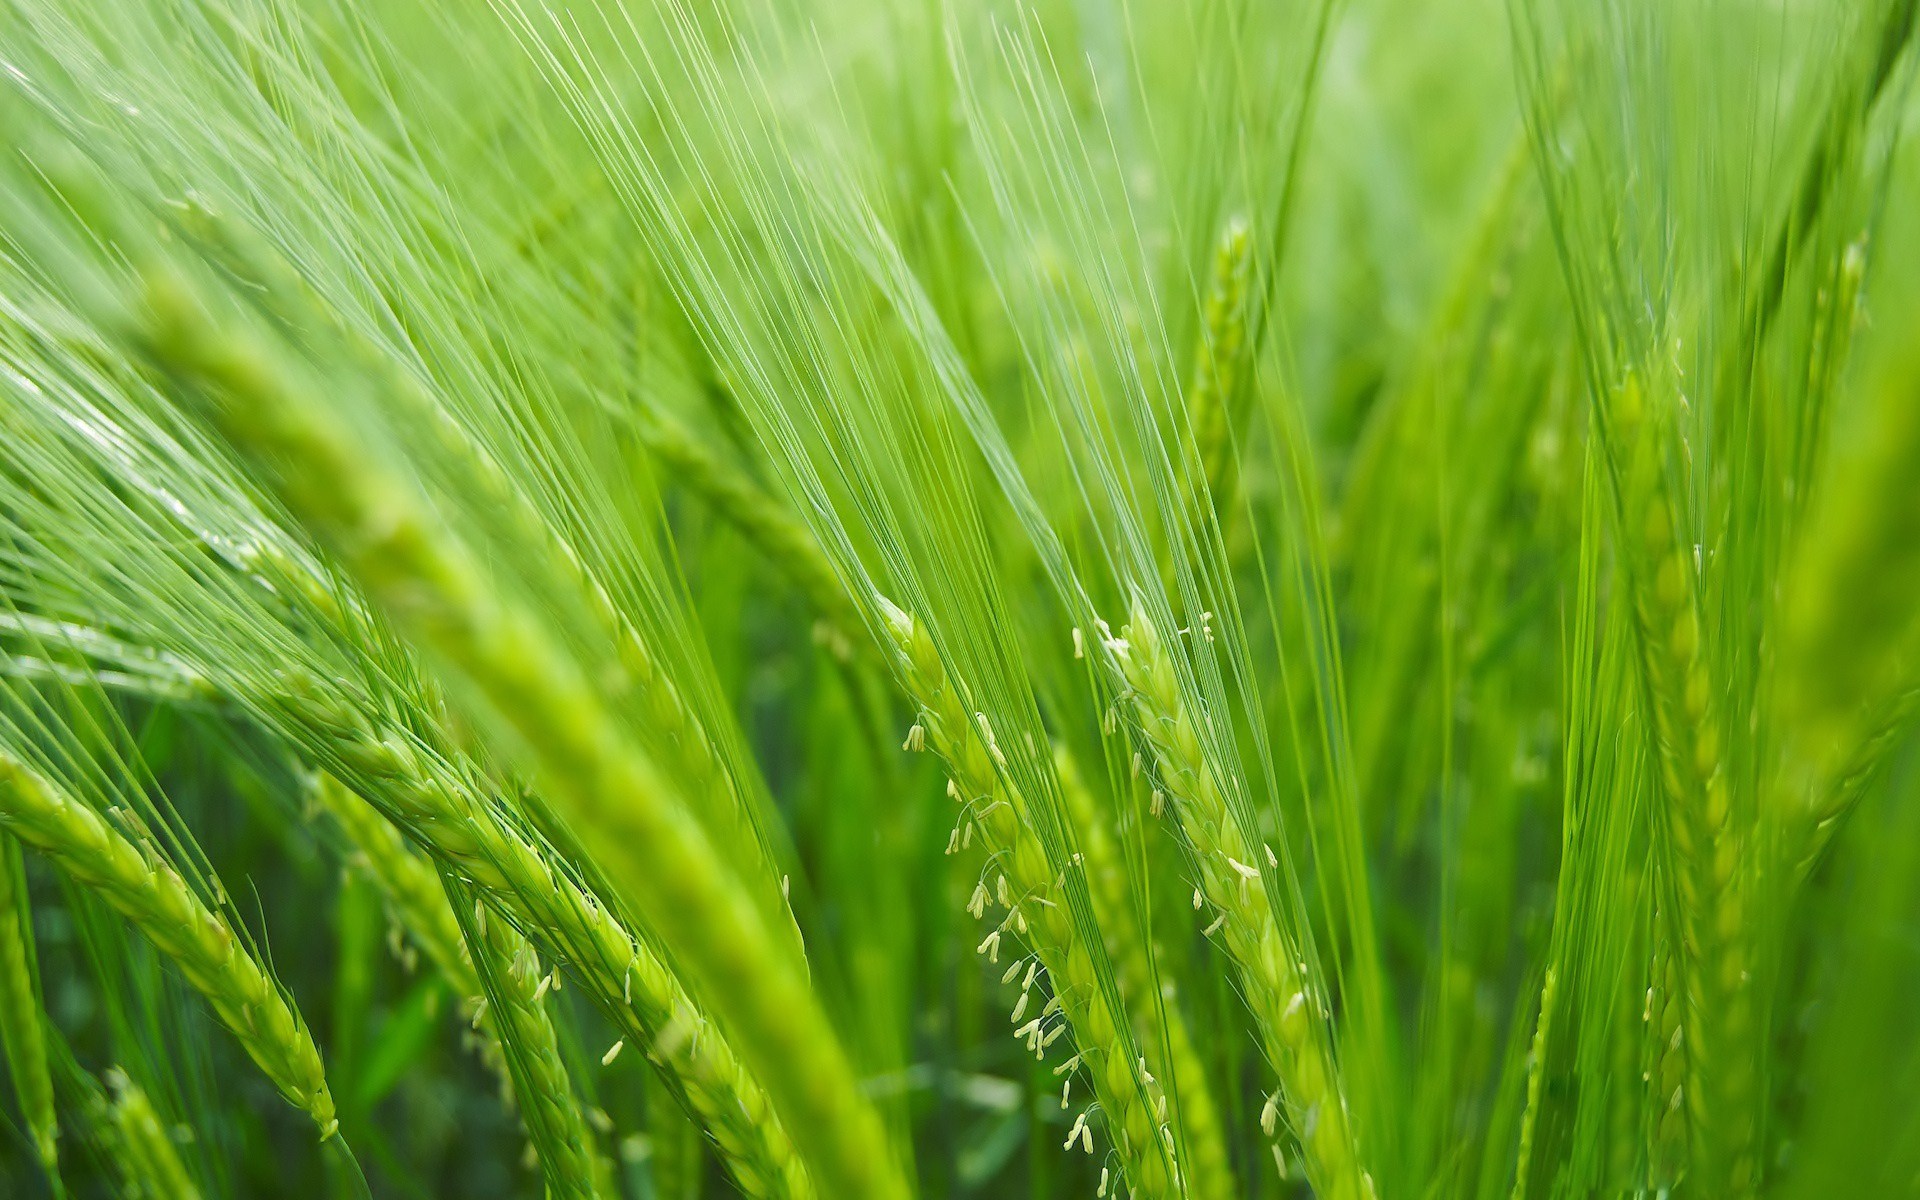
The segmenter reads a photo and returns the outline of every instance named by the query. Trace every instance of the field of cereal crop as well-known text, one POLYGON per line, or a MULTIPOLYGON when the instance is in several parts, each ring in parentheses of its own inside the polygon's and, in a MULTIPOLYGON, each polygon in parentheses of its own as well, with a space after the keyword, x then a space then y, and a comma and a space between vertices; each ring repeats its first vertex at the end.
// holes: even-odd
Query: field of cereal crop
POLYGON ((0 0, 0 1195, 11 1197, 539 1197, 555 1200, 1482 1200, 1920 1197, 1920 205, 1912 0, 0 0))

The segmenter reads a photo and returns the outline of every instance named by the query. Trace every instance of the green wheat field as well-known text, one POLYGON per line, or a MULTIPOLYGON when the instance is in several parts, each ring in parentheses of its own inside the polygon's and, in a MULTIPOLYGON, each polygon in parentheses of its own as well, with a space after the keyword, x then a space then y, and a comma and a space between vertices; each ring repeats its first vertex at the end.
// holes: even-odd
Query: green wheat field
POLYGON ((855 1200, 1475 1200, 1920 1198, 1920 127, 1915 0, 0 0, 0 1197, 855 1200))

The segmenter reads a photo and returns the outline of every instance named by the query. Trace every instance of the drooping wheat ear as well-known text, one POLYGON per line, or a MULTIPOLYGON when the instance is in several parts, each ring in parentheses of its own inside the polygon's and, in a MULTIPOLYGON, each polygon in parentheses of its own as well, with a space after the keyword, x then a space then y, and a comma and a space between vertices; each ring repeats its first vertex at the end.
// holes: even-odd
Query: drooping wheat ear
POLYGON ((1216 912, 1221 943, 1240 970, 1243 993, 1279 1081, 1279 1091, 1262 1116, 1268 1134, 1282 1109, 1300 1142, 1307 1172, 1317 1194, 1331 1200, 1368 1200, 1374 1190, 1362 1163, 1331 1050, 1331 1019, 1319 988, 1311 982, 1294 936, 1282 927, 1258 879, 1276 861, 1267 848, 1250 846, 1230 807, 1226 779, 1212 761, 1166 645, 1137 599, 1126 629, 1106 643, 1140 733, 1156 762, 1159 783, 1197 862, 1201 894, 1216 912))
POLYGON ((1202 315, 1201 336, 1196 352, 1189 390, 1188 407, 1199 456, 1213 505, 1222 512, 1230 506, 1237 479, 1235 447, 1247 338, 1247 296, 1251 258, 1251 230, 1243 217, 1230 217, 1216 248, 1202 315))
MULTIPOLYGON (((484 991, 440 874, 430 861, 407 846, 403 835, 369 803, 331 775, 321 772, 312 777, 308 791, 317 808, 330 814, 352 848, 352 865, 362 870, 382 896, 394 926, 422 951, 456 995, 481 1009, 475 1026, 484 1033, 479 1045, 481 1057, 499 1076, 504 1092, 511 1095, 514 1086, 490 1016, 482 1003, 484 991)), ((412 970, 412 950, 407 948, 407 967, 412 970)))
MULTIPOLYGON (((356 360, 375 377, 400 420, 432 437, 435 447, 521 547, 539 556, 537 577, 567 585, 612 651, 619 670, 601 669, 595 679, 614 705, 635 704, 634 716, 668 771, 697 799, 719 801, 705 811, 719 818, 707 821, 743 880, 766 907, 770 924, 789 941, 788 949, 804 962, 804 944, 747 799, 704 726, 640 632, 578 549, 537 507, 491 452, 411 374, 339 319, 276 254, 242 226, 200 206, 188 206, 192 229, 229 263, 261 285, 261 294, 282 310, 282 319, 321 321, 344 341, 356 360)), ((331 595, 300 564, 283 560, 264 565, 288 570, 289 579, 309 600, 331 595)))
POLYGON ((339 1127, 321 1059, 302 1019, 219 913, 208 908, 179 874, 155 852, 150 858, 94 811, 9 754, 0 751, 0 824, 24 843, 40 851, 76 881, 93 889, 178 966, 189 984, 204 997, 254 1061, 290 1101, 310 1114, 326 1139, 339 1127))
POLYGON ((1055 761, 1064 813, 1075 830, 1097 916, 1137 1036, 1149 1061, 1165 1058, 1170 1108, 1186 1137, 1185 1166, 1190 1196, 1197 1200, 1225 1200, 1239 1194, 1227 1154, 1225 1138, 1206 1075, 1194 1045, 1172 975, 1154 970, 1148 934, 1130 892, 1125 865, 1107 816, 1082 777, 1072 753, 1064 743, 1055 744, 1055 761))
POLYGON ((56 1173, 58 1128, 45 1037, 45 1015, 40 996, 33 935, 20 848, 11 836, 0 832, 0 1042, 19 1105, 39 1161, 50 1177, 56 1173))
POLYGON ((1681 950, 1674 960, 1685 1001, 1682 1029, 1686 1068, 1684 1101, 1693 1149, 1692 1174, 1709 1195, 1745 1195, 1756 1184, 1750 1109, 1756 1085, 1749 971, 1752 961, 1745 936, 1744 829, 1734 818, 1720 705, 1709 662, 1701 645, 1698 588, 1693 557, 1682 549, 1679 528, 1665 486, 1657 435, 1638 376, 1630 376, 1613 397, 1610 434, 1618 456, 1613 477, 1635 614, 1641 671, 1664 804, 1663 827, 1674 912, 1668 925, 1681 950))
POLYGON ((604 638, 614 649, 619 675, 602 670, 595 678, 615 705, 632 700, 635 717, 669 772, 693 799, 717 801, 719 822, 707 821, 710 832, 717 823, 727 859, 766 909, 769 926, 789 943, 786 948, 804 963, 805 951, 799 928, 779 883, 781 876, 767 852, 744 794, 706 729, 640 633, 578 551, 536 509, 488 451, 442 408, 406 381, 394 387, 394 395, 409 398, 405 409, 434 432, 442 453, 463 466, 469 479, 478 486, 490 511, 501 515, 524 543, 543 553, 546 578, 566 580, 573 587, 604 638))
POLYGON ((123 1071, 115 1067, 104 1074, 112 1097, 106 1102, 104 1116, 117 1135, 116 1154, 109 1156, 118 1164, 123 1181, 138 1200, 198 1200, 202 1193, 189 1173, 170 1134, 145 1092, 123 1071))
MULTIPOLYGON (((953 795, 966 807, 962 820, 980 831, 991 859, 988 870, 997 880, 976 893, 973 911, 977 917, 996 899, 1009 913, 983 944, 995 959, 1001 933, 1009 928, 1023 936, 1046 972, 1054 998, 1019 1034, 1040 1054, 1057 1036, 1070 1029, 1078 1050, 1071 1060, 1087 1066, 1133 1195, 1154 1199, 1178 1195, 1173 1140, 1147 1078, 1131 1050, 1133 1044, 1096 973, 1092 953, 1073 924, 1055 877, 1059 874, 1032 828, 1024 800, 995 770, 993 756, 998 753, 985 718, 970 716, 948 677, 929 632, 910 614, 881 597, 879 604, 898 653, 903 687, 919 708, 924 743, 942 758, 952 775, 953 795), (1067 1024, 1048 1031, 1047 1020, 1056 1007, 1067 1024)), ((1027 993, 1038 973, 1029 971, 1015 1017, 1026 1015, 1027 993)))
POLYGON ((758 1078, 822 1192, 862 1200, 899 1200, 907 1190, 877 1115, 860 1093, 841 1045, 784 939, 656 766, 632 746, 579 669, 539 621, 489 588, 475 559, 402 483, 380 469, 316 391, 261 344, 215 326, 182 278, 155 273, 148 278, 143 315, 130 330, 145 359, 199 400, 222 434, 254 465, 290 510, 332 549, 380 607, 471 685, 474 699, 517 734, 518 749, 533 762, 547 799, 579 828, 591 830, 641 916, 673 952, 758 1078))
POLYGON ((851 639, 862 628, 860 619, 824 551, 807 528, 749 478, 715 454, 678 420, 664 413, 648 413, 640 422, 641 438, 675 481, 694 492, 750 540, 805 596, 836 636, 827 639, 828 648, 844 659, 852 653, 851 639))
POLYGON ((434 856, 486 895, 489 904, 540 944, 550 958, 569 963, 580 973, 585 991, 616 1027, 666 1075, 714 1140, 722 1161, 749 1200, 812 1200, 812 1181, 757 1080, 688 996, 680 981, 618 917, 563 871, 556 871, 540 849, 500 816, 497 805, 474 792, 463 777, 396 727, 377 732, 360 710, 337 703, 316 681, 292 677, 278 702, 294 738, 317 756, 335 758, 434 856))
POLYGON ((484 1014, 499 1040, 512 1078, 520 1112, 543 1176, 548 1200, 594 1200, 598 1170, 593 1143, 544 1002, 552 980, 531 945, 504 920, 489 920, 473 891, 448 875, 448 895, 462 904, 457 915, 483 988, 484 1014))

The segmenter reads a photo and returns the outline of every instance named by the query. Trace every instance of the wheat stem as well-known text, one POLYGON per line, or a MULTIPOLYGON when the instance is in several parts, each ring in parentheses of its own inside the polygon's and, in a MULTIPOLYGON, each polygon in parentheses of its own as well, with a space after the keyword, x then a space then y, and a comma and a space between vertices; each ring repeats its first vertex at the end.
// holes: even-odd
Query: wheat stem
POLYGON ((113 828, 100 815, 9 754, 0 752, 0 826, 41 852, 75 880, 91 888, 145 934, 157 949, 175 962, 190 985, 204 997, 254 1061, 290 1101, 310 1114, 325 1139, 339 1127, 320 1056, 299 1014, 240 941, 224 917, 209 908, 175 870, 155 853, 151 858, 113 828))

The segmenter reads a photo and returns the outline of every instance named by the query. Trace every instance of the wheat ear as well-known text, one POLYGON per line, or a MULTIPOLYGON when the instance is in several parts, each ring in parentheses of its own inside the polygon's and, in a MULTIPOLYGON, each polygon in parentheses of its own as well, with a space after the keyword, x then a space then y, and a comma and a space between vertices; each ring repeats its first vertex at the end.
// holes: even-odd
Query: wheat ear
POLYGON ((556 871, 539 848, 501 817, 496 804, 475 793, 459 773, 395 727, 377 732, 359 711, 333 702, 314 680, 301 684, 296 677, 278 703, 296 739, 319 756, 337 761, 438 859, 484 893, 491 907, 543 944, 550 957, 568 961, 580 972, 586 991, 625 1037, 665 1073, 706 1128, 739 1188, 751 1200, 811 1200, 814 1186, 764 1091, 721 1033, 710 1026, 672 971, 610 910, 564 872, 556 871))
POLYGON ((173 1140, 146 1093, 123 1071, 115 1067, 104 1075, 111 1093, 102 1114, 117 1135, 115 1161, 130 1192, 141 1200, 198 1200, 202 1193, 187 1170, 173 1140))
POLYGON ((0 832, 0 1047, 4 1047, 8 1070, 37 1158, 50 1177, 56 1175, 58 1127, 46 1045, 45 1015, 40 996, 33 935, 20 848, 12 837, 0 832))
POLYGON ((1553 966, 1546 969, 1542 986, 1534 1033, 1528 1055, 1524 1105, 1521 1116, 1512 1200, 1524 1200, 1533 1163, 1535 1142, 1545 1085, 1549 1069, 1548 1048, 1554 1023, 1558 976, 1553 966))
POLYGON ((1875 707, 1864 723, 1865 729, 1837 767, 1815 776, 1813 785, 1803 791, 1792 792, 1783 818, 1797 853, 1795 870, 1804 876, 1818 860, 1847 816, 1858 806, 1920 714, 1920 680, 1875 707))
POLYGON ((10 755, 0 752, 0 825, 51 860, 75 880, 91 888, 145 934, 157 949, 175 962, 190 985, 203 996, 256 1063, 290 1101, 310 1114, 326 1139, 339 1127, 319 1054, 301 1018, 220 914, 208 908, 169 863, 145 855, 90 808, 10 755))
POLYGON ((580 827, 594 830, 641 914, 696 983, 768 1095, 822 1191, 859 1200, 899 1200, 907 1191, 876 1113, 861 1095, 840 1043, 796 961, 708 836, 650 760, 636 752, 576 665, 537 620, 487 587, 477 563, 402 483, 380 471, 317 394, 263 348, 214 326, 182 279, 156 275, 148 279, 144 320, 132 331, 147 360, 206 401, 209 414, 234 447, 250 459, 293 513, 335 551, 386 612, 465 678, 538 766, 546 797, 580 827))
POLYGON ((1237 216, 1228 221, 1216 249, 1202 313, 1202 335, 1197 348, 1189 388, 1188 411, 1208 491, 1217 510, 1229 506, 1237 478, 1234 444, 1236 419, 1246 350, 1248 284, 1251 264, 1251 232, 1245 219, 1237 216))
MULTIPOLYGON (((1909 348, 1876 383, 1886 397, 1860 449, 1838 460, 1843 466, 1806 519, 1785 585, 1779 625, 1779 722, 1798 761, 1779 801, 1805 864, 1813 862, 1920 712, 1920 634, 1911 600, 1920 584, 1920 502, 1911 483, 1920 467, 1920 358, 1909 348)), ((1863 265, 1856 246, 1841 273, 1838 326, 1850 328, 1863 265)))
POLYGON ((1142 606, 1136 601, 1123 636, 1106 640, 1141 735, 1157 762, 1159 784, 1197 862, 1201 894, 1216 912, 1221 943, 1239 968, 1244 993, 1281 1087, 1263 1113, 1263 1127, 1269 1135, 1282 1108, 1299 1139, 1309 1177, 1318 1195, 1330 1200, 1366 1200, 1374 1194, 1371 1180, 1363 1168, 1331 1051, 1331 1021, 1293 937, 1279 924, 1259 875, 1276 862, 1267 849, 1249 845, 1231 809, 1225 779, 1210 758, 1167 647, 1142 606))
POLYGON ((1061 742, 1055 746, 1055 761, 1064 811, 1076 834, 1098 919, 1135 1030, 1150 1061, 1164 1055, 1172 1085, 1168 1090, 1170 1106, 1185 1137, 1185 1167, 1193 1200, 1224 1200, 1240 1194, 1233 1176, 1220 1119, 1171 976, 1153 969, 1149 938, 1130 895, 1125 866, 1105 813, 1087 786, 1069 749, 1061 742))
POLYGON ((1639 378, 1630 376, 1613 399, 1611 432, 1619 458, 1613 476, 1635 613, 1640 661, 1663 797, 1665 839, 1675 912, 1670 928, 1681 948, 1674 961, 1685 1003, 1681 1025, 1685 1059, 1684 1100, 1698 1185, 1717 1195, 1747 1194, 1756 1185, 1748 1107, 1755 1085, 1750 953, 1745 939, 1744 830, 1733 818, 1730 784, 1724 762, 1724 725, 1709 663, 1701 647, 1696 575, 1692 555, 1683 552, 1639 378))
MULTIPOLYGON (((281 691, 265 699, 292 739, 313 755, 339 762, 438 859, 482 890, 495 913, 529 931, 551 956, 581 970, 587 994, 671 1082, 671 1088, 706 1128, 735 1183, 749 1200, 810 1200, 811 1180, 759 1085, 653 952, 588 891, 551 864, 543 850, 502 817, 501 799, 480 795, 443 752, 425 746, 397 726, 374 727, 363 714, 378 706, 342 704, 319 678, 296 669, 281 672, 281 691)), ((362 829, 361 848, 384 859, 389 877, 406 880, 402 888, 430 955, 453 965, 449 973, 464 995, 482 994, 452 908, 448 907, 437 874, 401 846, 398 831, 367 803, 337 782, 332 797, 352 802, 332 809, 362 829)), ((250 566, 274 587, 291 586, 331 620, 346 607, 313 573, 269 539, 250 546, 250 566)))
POLYGON ((448 876, 448 897, 465 902, 456 911, 484 992, 484 1015, 501 1043, 530 1142, 539 1161, 549 1200, 591 1200, 598 1195, 594 1182, 599 1172, 591 1137, 544 1002, 551 980, 531 945, 503 920, 488 920, 472 891, 448 876))
MULTIPOLYGON (((995 771, 993 755, 999 753, 984 717, 971 717, 949 679, 929 634, 912 615, 881 598, 879 604, 898 653, 904 689, 920 708, 919 730, 909 743, 923 740, 946 762, 954 783, 952 794, 966 807, 962 819, 980 831, 991 857, 988 871, 1000 877, 990 889, 983 883, 974 900, 976 917, 996 899, 1009 913, 983 944, 996 958, 1000 933, 1010 927, 1022 934, 1046 972, 1055 999, 1018 1034, 1041 1053, 1061 1030, 1046 1030, 1047 1019, 1056 1005, 1078 1045, 1075 1059, 1087 1066, 1133 1195, 1156 1199, 1180 1194, 1173 1175, 1174 1148, 1123 1025, 1095 971, 1093 955, 1075 927, 1056 879, 1057 872, 1030 824, 1023 798, 995 771)), ((1015 1018, 1025 1015, 1026 993, 1038 976, 1028 972, 1015 1018)))
POLYGON ((797 960, 804 962, 805 950, 798 926, 779 884, 780 876, 761 839, 749 803, 705 727, 637 629, 589 565, 531 503, 491 455, 443 409, 408 383, 395 383, 394 394, 410 399, 405 408, 436 433, 441 452, 462 465, 469 479, 478 485, 490 510, 503 515, 522 541, 543 554, 547 577, 568 580, 596 624, 599 633, 614 649, 621 676, 612 680, 604 671, 598 682, 616 704, 631 698, 636 706, 635 716, 671 775, 692 797, 717 799, 723 822, 706 821, 709 831, 722 834, 727 859, 765 907, 769 926, 784 938, 797 960))

